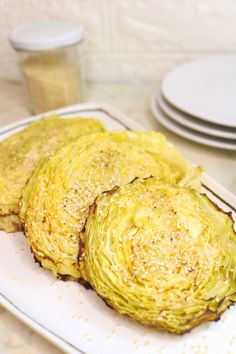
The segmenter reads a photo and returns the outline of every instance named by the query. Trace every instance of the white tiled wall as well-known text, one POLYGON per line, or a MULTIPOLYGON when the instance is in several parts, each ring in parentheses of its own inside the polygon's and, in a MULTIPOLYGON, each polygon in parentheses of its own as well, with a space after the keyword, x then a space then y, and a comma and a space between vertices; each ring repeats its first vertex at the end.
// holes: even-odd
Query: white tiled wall
POLYGON ((117 81, 147 82, 160 80, 166 72, 183 61, 214 53, 220 53, 225 52, 229 53, 236 52, 236 0, 230 0, 39 0, 0 0, 0 78, 18 79, 18 74, 15 54, 7 42, 7 33, 17 26, 29 22, 51 18, 77 21, 84 24, 86 32, 86 40, 84 44, 87 78, 94 81, 117 81))

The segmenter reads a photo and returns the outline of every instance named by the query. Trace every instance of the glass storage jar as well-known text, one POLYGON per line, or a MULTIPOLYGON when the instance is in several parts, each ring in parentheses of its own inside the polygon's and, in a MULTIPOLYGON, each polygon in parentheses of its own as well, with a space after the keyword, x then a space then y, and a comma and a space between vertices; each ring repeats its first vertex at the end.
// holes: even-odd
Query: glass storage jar
POLYGON ((20 27, 13 31, 9 36, 9 40, 13 47, 17 52, 24 83, 32 112, 36 114, 47 111, 81 102, 83 93, 83 83, 81 67, 81 56, 79 45, 83 40, 84 36, 84 31, 81 25, 58 21, 47 21, 38 23, 30 24, 20 27))

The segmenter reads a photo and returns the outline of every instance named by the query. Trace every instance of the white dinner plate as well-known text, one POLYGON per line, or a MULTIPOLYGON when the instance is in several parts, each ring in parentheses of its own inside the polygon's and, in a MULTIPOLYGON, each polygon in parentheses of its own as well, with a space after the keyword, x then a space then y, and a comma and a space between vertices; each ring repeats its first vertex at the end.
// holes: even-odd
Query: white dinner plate
POLYGON ((214 123, 232 127, 236 127, 236 55, 231 54, 229 55, 216 55, 182 65, 167 75, 162 84, 162 92, 167 101, 179 109, 198 118, 214 123))
POLYGON ((224 138, 229 139, 236 139, 236 129, 222 126, 207 122, 203 120, 197 119, 192 116, 181 111, 177 109, 166 101, 162 94, 158 91, 156 94, 156 100, 164 113, 173 120, 182 125, 193 130, 216 137, 224 138))
POLYGON ((185 127, 173 120, 164 113, 158 103, 157 97, 155 93, 151 100, 151 109, 153 114, 158 121, 165 127, 176 134, 185 138, 192 141, 200 143, 206 145, 218 148, 236 151, 236 139, 232 140, 221 138, 214 137, 210 135, 204 134, 185 127))
MULTIPOLYGON (((69 281, 65 282, 55 279, 51 272, 42 269, 34 261, 25 238, 22 233, 8 234, 0 231, 0 302, 4 306, 21 320, 66 352, 72 354, 86 353, 87 354, 177 354, 186 353, 190 354, 203 353, 214 354, 219 353, 236 352, 235 330, 236 326, 236 305, 232 307, 224 313, 220 321, 206 323, 195 329, 190 333, 180 336, 161 333, 156 330, 142 326, 118 314, 106 306, 102 300, 96 296, 95 292, 86 289, 77 283, 69 281)), ((138 124, 129 119, 109 106, 88 104, 74 106, 58 111, 58 114, 64 117, 78 115, 86 117, 93 117, 101 119, 106 125, 108 129, 145 129, 138 124)), ((236 205, 236 198, 208 176, 204 175, 202 179, 204 192, 208 194, 211 199, 227 212, 231 211, 235 217, 236 205)), ((0 138, 2 139, 14 133, 39 117, 35 117, 17 122, 0 130, 0 138)))

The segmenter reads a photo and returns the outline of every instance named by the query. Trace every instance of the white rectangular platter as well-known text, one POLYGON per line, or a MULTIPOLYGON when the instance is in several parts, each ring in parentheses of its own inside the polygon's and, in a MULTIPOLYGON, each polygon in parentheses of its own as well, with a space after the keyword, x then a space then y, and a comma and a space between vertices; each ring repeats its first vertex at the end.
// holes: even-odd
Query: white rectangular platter
MULTIPOLYGON (((195 329, 191 333, 180 336, 166 334, 144 327, 118 315, 101 301, 93 291, 86 289, 75 282, 65 282, 55 279, 50 272, 42 269, 34 261, 26 241, 22 233, 8 234, 0 231, 0 303, 21 320, 66 352, 73 354, 83 353, 90 354, 131 354, 135 353, 162 354, 203 354, 236 353, 236 306, 231 307, 222 317, 220 321, 216 322, 206 323, 195 329)), ((145 128, 134 122, 119 112, 108 106, 99 104, 85 104, 73 106, 57 111, 60 116, 65 118, 69 116, 94 117, 102 120, 108 129, 115 130, 123 130, 128 129, 145 130, 145 128)), ((223 209, 232 212, 235 221, 236 211, 236 197, 222 187, 208 176, 204 175, 202 179, 203 191, 223 209)), ((42 117, 38 116, 22 120, 0 129, 0 140, 27 126, 31 122, 42 117)))

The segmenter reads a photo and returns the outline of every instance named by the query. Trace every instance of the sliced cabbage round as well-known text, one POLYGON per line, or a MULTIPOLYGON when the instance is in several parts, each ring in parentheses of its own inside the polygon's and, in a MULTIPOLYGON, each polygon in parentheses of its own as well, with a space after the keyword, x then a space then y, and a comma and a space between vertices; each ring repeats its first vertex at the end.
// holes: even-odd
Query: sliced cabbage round
POLYGON ((122 314, 126 314, 141 323, 166 331, 177 333, 183 333, 208 320, 216 320, 235 299, 236 285, 236 235, 233 229, 233 222, 230 216, 219 210, 206 196, 188 188, 173 186, 161 183, 155 178, 149 178, 145 180, 137 180, 123 187, 114 189, 99 196, 91 208, 84 232, 84 249, 80 259, 81 268, 84 276, 100 296, 112 307, 122 314))
POLYGON ((146 177, 153 175, 164 179, 170 183, 174 183, 194 175, 192 166, 186 161, 176 148, 169 144, 161 134, 152 132, 109 132, 93 134, 80 138, 58 150, 52 157, 46 159, 35 171, 24 192, 21 210, 21 217, 24 224, 26 235, 32 250, 37 260, 45 267, 52 270, 55 275, 78 279, 81 275, 77 260, 80 247, 80 232, 83 228, 89 212, 89 207, 97 196, 104 191, 129 182, 138 177, 146 177))
POLYGON ((54 115, 30 124, 24 129, 12 135, 6 139, 0 142, 0 229, 10 232, 21 230, 21 225, 19 217, 19 202, 21 198, 23 189, 31 175, 41 158, 51 153, 62 144, 71 139, 88 133, 101 132, 105 130, 103 123, 95 119, 79 118, 72 118, 60 119, 55 115, 54 115))

